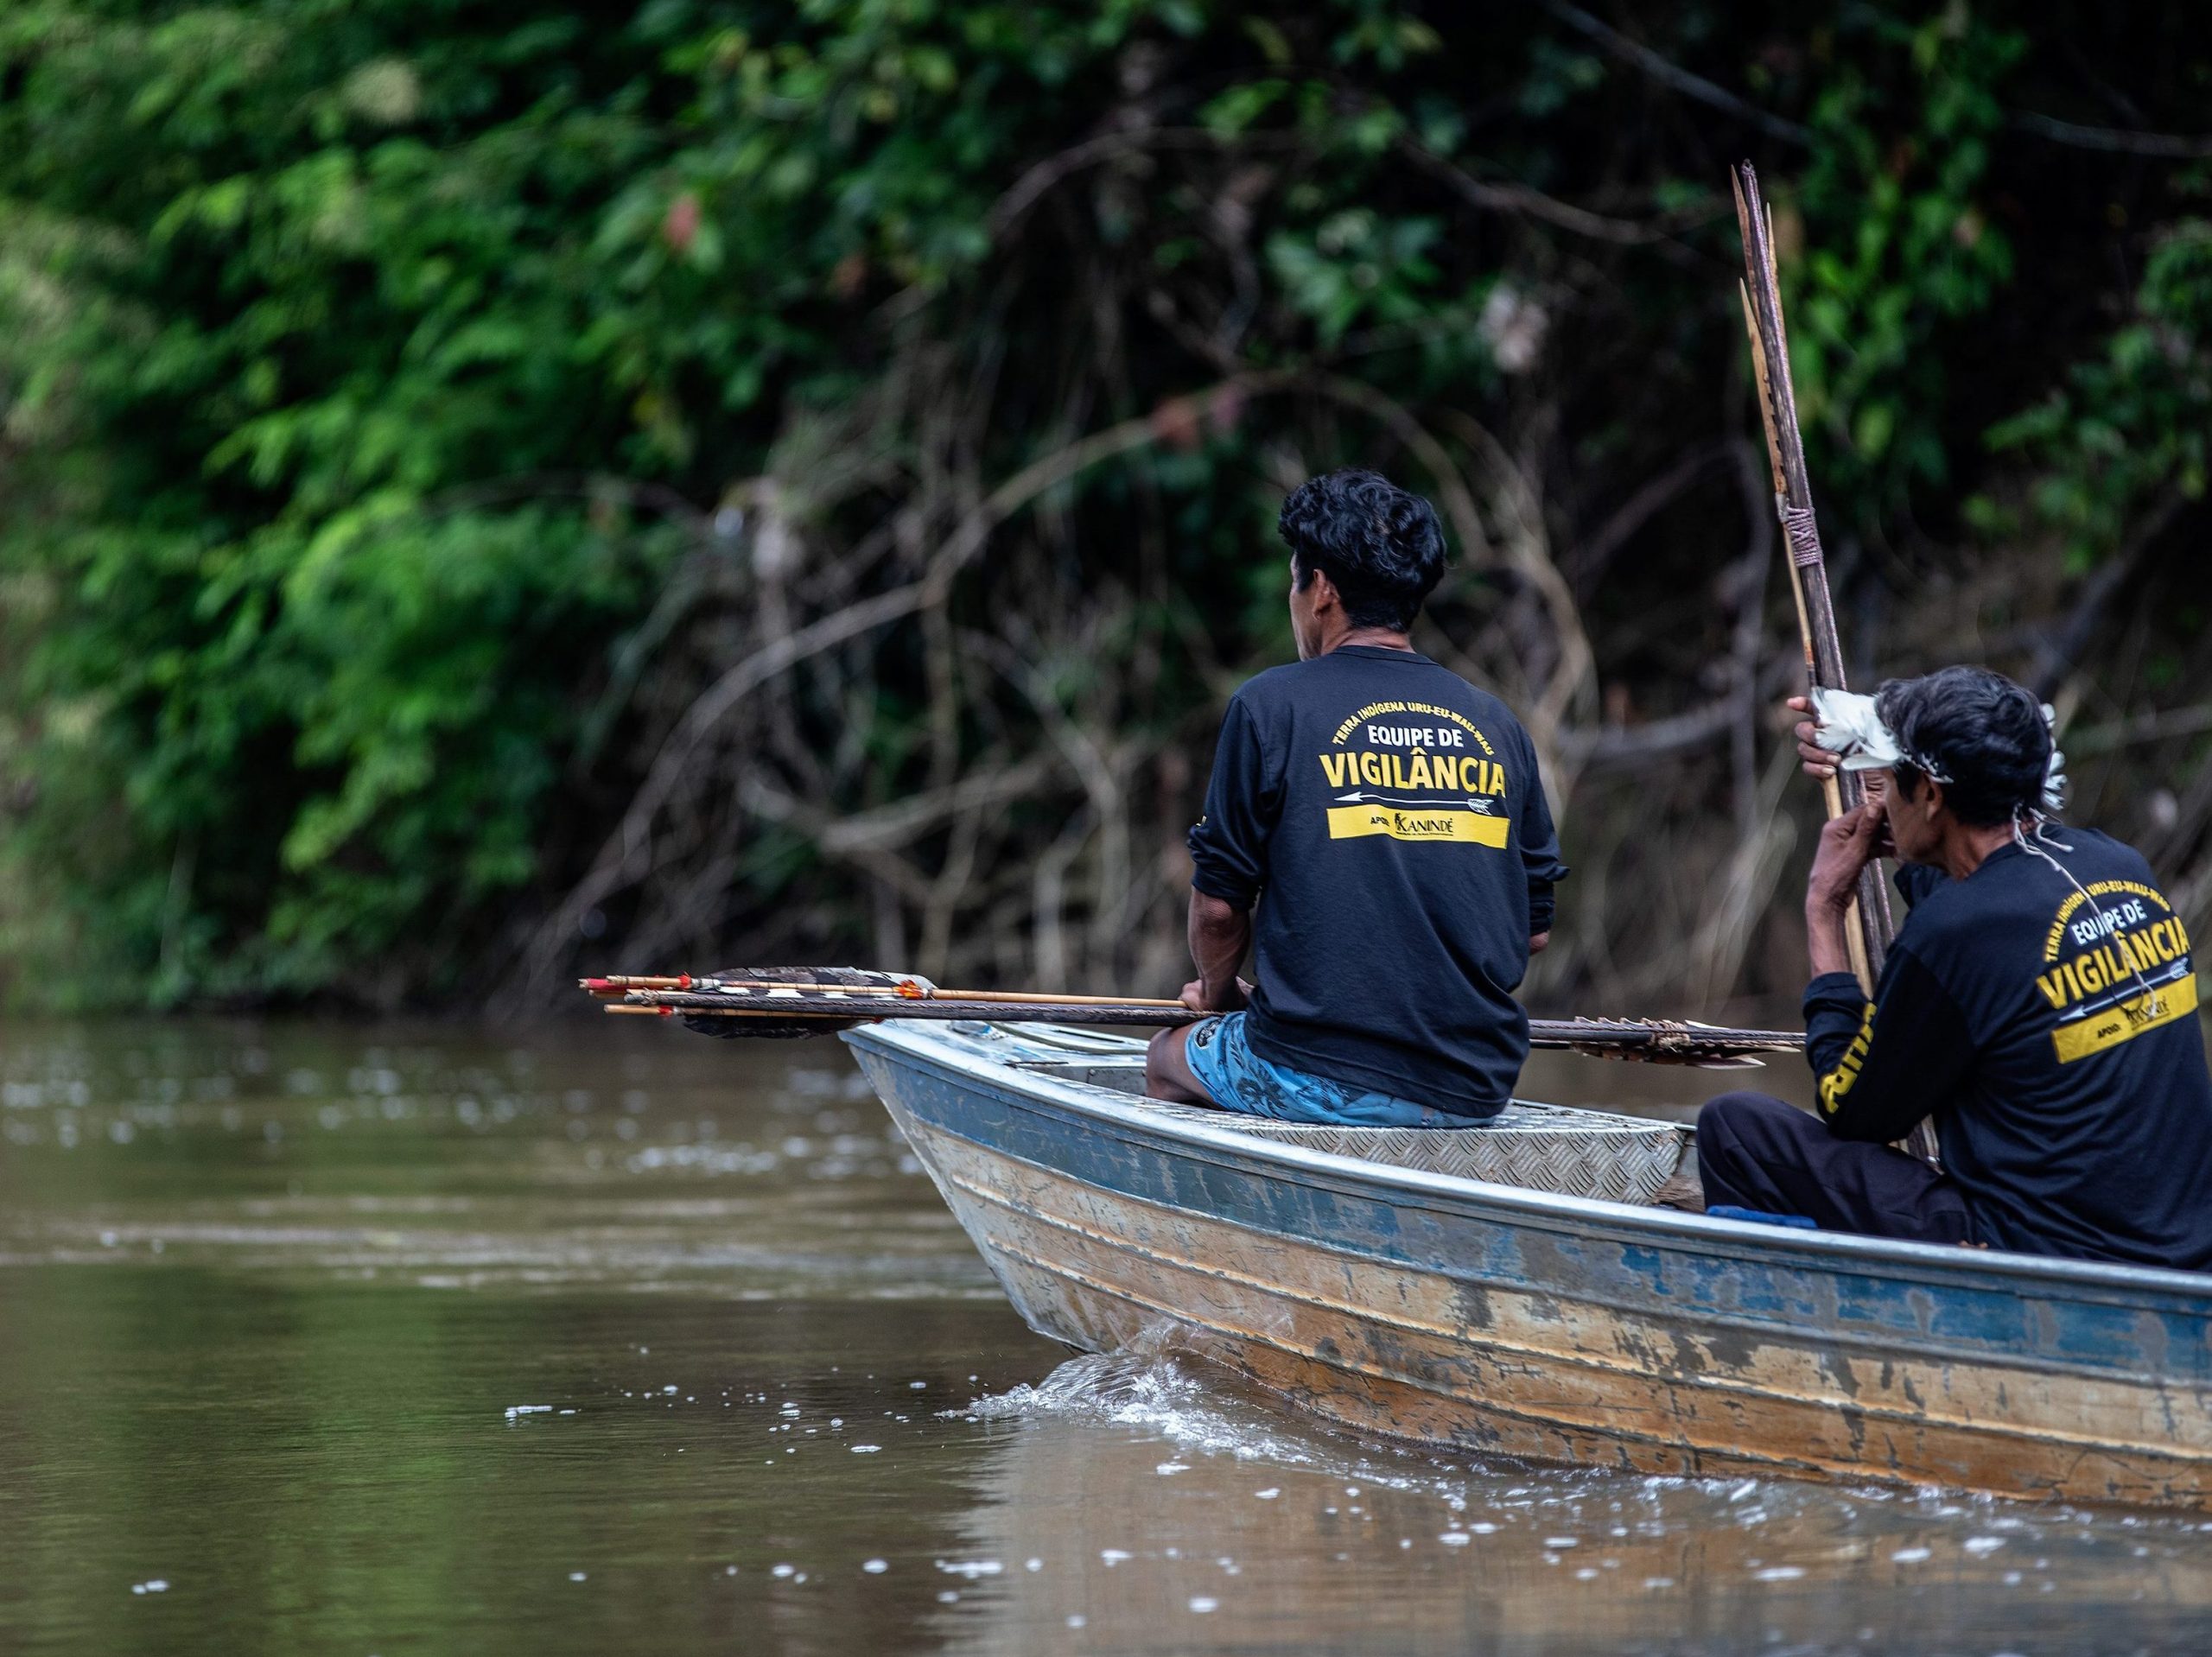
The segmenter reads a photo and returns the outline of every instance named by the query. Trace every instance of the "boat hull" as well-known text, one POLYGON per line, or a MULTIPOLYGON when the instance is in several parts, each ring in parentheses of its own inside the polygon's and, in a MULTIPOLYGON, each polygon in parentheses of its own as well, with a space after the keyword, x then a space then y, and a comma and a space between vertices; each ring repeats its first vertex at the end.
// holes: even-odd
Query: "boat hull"
POLYGON ((1669 1474, 1755 1473, 1943 1485, 2019 1496, 2200 1508, 2212 1504, 2212 1286, 2199 1277, 1790 1232, 1401 1171, 1160 1118, 1106 1092, 993 1058, 989 1038, 875 1028, 848 1036, 893 1115, 1023 1317, 1041 1334, 1094 1351, 1165 1338, 1300 1405, 1362 1430, 1485 1453, 1669 1474))

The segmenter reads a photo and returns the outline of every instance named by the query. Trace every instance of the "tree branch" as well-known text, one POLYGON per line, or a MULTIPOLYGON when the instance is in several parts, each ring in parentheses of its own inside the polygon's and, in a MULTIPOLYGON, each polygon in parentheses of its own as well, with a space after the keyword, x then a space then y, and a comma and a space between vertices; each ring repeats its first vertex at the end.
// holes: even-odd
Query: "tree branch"
MULTIPOLYGON (((995 528, 1034 498, 1094 465, 1159 440, 1163 426, 1158 411, 1120 422, 1044 455, 1007 479, 968 513, 928 561, 925 575, 913 582, 850 605, 745 657, 697 696, 662 745, 647 775, 587 875, 537 930, 523 962, 521 994, 524 999, 547 992, 584 915, 651 873, 652 824, 686 777, 699 746, 759 687, 804 660, 874 629, 946 601, 957 575, 984 549, 995 528)), ((1259 374, 1233 378, 1192 396, 1200 403, 1228 392, 1251 394, 1278 388, 1285 376, 1259 374)))
POLYGON ((1417 167, 1452 188, 1471 205, 1482 209, 1524 215, 1585 237, 1623 245, 1640 245, 1666 240, 1681 229, 1706 219, 1718 217, 1726 210, 1717 203, 1710 209, 1692 209, 1643 222, 1609 217, 1555 200, 1524 186, 1495 183, 1478 179, 1458 164, 1408 136, 1397 140, 1396 151, 1417 167))
POLYGON ((1680 67, 1648 47, 1622 35, 1587 11, 1564 0, 1546 0, 1547 10, 1613 54, 1670 89, 1693 99, 1740 118, 1775 138, 1800 146, 1811 143, 1811 129, 1760 108, 1713 82, 1680 67))
POLYGON ((2035 112, 2022 111, 2010 117, 2010 124, 2014 129, 2056 143, 2079 149, 2163 159, 2183 160, 2212 158, 2212 136, 2168 135, 2082 125, 2035 112))

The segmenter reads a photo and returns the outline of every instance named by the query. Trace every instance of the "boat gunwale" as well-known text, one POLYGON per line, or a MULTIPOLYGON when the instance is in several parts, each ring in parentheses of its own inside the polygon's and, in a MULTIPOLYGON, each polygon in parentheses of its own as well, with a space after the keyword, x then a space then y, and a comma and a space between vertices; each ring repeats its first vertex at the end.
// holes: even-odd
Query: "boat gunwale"
POLYGON ((1732 1254, 1718 1244, 1748 1245, 1769 1263, 1825 1271, 1849 1266, 1959 1284, 1989 1276, 2077 1291, 2085 1300, 2118 1299, 2140 1306, 2146 1293, 2189 1301, 2186 1312, 2212 1317, 2212 1273, 1916 1242, 1829 1231, 1808 1231, 1545 1191, 1383 1164, 1263 1136, 1159 1114, 1146 1118, 1114 1101, 1128 1096, 955 1046, 955 1032, 873 1024, 840 1032, 844 1043, 918 1063, 962 1086, 986 1086, 1005 1103, 1047 1103, 1075 1112, 1121 1138, 1217 1153, 1204 1159, 1272 1165, 1321 1178, 1360 1194, 1425 1197, 1503 1212, 1508 1221, 1601 1235, 1618 1242, 1673 1245, 1692 1254, 1732 1254))

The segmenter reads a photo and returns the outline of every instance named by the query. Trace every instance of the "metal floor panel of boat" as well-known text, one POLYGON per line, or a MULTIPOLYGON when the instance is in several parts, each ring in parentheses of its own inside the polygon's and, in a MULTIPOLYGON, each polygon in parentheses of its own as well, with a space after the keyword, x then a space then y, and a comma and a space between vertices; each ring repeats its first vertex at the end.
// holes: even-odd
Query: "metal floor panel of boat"
POLYGON ((1516 1100, 1490 1121, 1452 1128, 1360 1127, 1291 1123, 1143 1098, 1141 1062, 1101 1063, 1096 1058, 1016 1062, 1011 1068, 1110 1091, 1118 1104, 1147 1115, 1232 1128, 1240 1133, 1395 1166, 1546 1191, 1637 1204, 1647 1203, 1681 1163, 1689 1140, 1688 1130, 1672 1123, 1516 1100))

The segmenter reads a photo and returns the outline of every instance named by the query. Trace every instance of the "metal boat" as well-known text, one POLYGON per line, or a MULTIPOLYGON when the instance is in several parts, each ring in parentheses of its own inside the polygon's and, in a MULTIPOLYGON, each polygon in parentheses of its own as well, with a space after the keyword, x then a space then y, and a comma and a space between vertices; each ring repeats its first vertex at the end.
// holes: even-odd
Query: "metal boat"
POLYGON ((1077 1028, 885 1023, 845 1032, 871 1082, 1020 1314, 1038 1333, 1087 1350, 1112 1350, 1145 1338, 1220 1364, 1290 1401, 1362 1431, 1494 1455, 1679 1475, 1751 1474, 1947 1486, 2020 1497, 2205 1508, 2212 1495, 2212 1277, 1783 1228, 1648 1207, 1649 1194, 1681 1153, 1681 1129, 1611 1114, 1516 1106, 1491 1126, 1425 1132, 1300 1128, 1142 1100, 1141 1042, 1077 1028))

